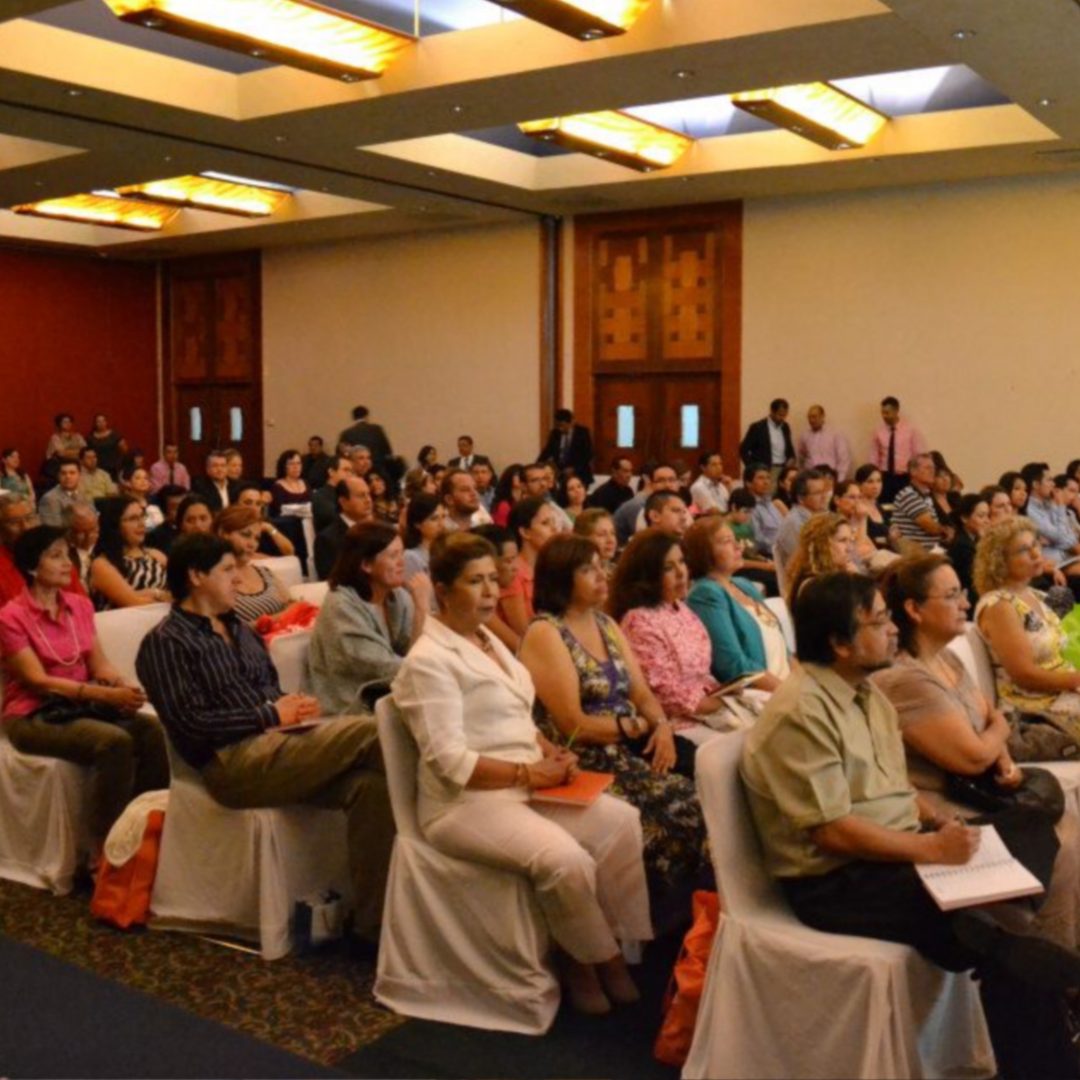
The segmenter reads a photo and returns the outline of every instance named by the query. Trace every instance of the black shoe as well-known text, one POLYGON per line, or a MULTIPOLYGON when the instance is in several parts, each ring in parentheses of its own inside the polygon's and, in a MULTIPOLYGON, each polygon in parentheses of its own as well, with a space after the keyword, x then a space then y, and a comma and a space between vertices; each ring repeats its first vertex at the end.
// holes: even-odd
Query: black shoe
POLYGON ((1080 954, 1042 938, 1014 933, 1002 928, 987 912, 974 909, 965 909, 954 916, 953 929, 960 942, 985 961, 992 964, 1010 976, 1036 987, 1061 991, 1080 987, 1080 954))

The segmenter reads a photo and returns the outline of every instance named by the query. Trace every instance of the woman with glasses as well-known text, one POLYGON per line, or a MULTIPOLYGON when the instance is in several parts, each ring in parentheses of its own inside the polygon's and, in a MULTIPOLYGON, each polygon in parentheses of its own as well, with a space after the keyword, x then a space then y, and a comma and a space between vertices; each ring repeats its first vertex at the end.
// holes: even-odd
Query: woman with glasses
POLYGON ((166 583, 166 557, 158 550, 146 546, 147 524, 145 512, 135 496, 123 495, 100 501, 99 538, 93 553, 90 572, 91 594, 98 611, 168 601, 170 597, 166 583))
POLYGON ((130 496, 137 500, 146 518, 147 529, 154 530, 164 522, 164 514, 161 508, 150 501, 151 482, 149 472, 145 467, 141 466, 125 468, 122 472, 122 478, 121 489, 123 494, 130 496))

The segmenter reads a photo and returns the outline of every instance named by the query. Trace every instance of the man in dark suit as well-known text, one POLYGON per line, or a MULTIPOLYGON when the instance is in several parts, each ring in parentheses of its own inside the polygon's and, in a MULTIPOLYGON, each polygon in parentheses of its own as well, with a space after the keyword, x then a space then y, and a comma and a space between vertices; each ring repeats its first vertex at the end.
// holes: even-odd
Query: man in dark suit
POLYGON ((227 479, 227 461, 224 453, 215 450, 210 452, 206 460, 205 475, 194 478, 192 485, 192 492, 205 498, 212 511, 215 513, 233 504, 237 495, 238 483, 227 479))
POLYGON ((633 498, 634 490, 631 483, 633 475, 633 462, 623 455, 616 455, 612 462, 610 478, 589 495, 586 505, 591 508, 601 508, 613 515, 626 502, 633 498))
POLYGON ((474 441, 470 435, 460 435, 457 440, 458 456, 451 458, 448 463, 448 468, 470 471, 475 464, 485 464, 494 470, 490 460, 486 455, 474 453, 474 441))
POLYGON ((314 552, 316 572, 319 580, 324 580, 329 576, 349 530, 355 524, 374 520, 372 499, 368 485, 361 477, 347 476, 336 485, 337 517, 316 535, 314 552))
POLYGON ((569 468, 588 488, 594 480, 592 469, 593 448, 591 434, 586 426, 573 423, 573 414, 570 409, 561 408, 555 412, 555 424, 538 458, 540 462, 553 461, 561 474, 569 468))
POLYGON ((768 416, 750 425, 740 445, 740 456, 745 465, 760 464, 768 467, 773 476, 774 486, 781 469, 787 464, 794 461, 796 456, 790 427, 786 420, 789 410, 789 404, 785 399, 777 398, 771 402, 768 416))
POLYGON ((352 463, 348 456, 338 454, 333 457, 327 473, 326 483, 312 493, 313 524, 316 534, 337 518, 336 487, 344 477, 356 475, 352 463))
POLYGON ((364 446, 370 450, 374 468, 381 472, 384 470, 386 462, 392 455, 390 442, 382 426, 369 420, 370 411, 367 407, 360 405, 351 410, 354 424, 340 433, 339 444, 343 443, 349 446, 364 446))

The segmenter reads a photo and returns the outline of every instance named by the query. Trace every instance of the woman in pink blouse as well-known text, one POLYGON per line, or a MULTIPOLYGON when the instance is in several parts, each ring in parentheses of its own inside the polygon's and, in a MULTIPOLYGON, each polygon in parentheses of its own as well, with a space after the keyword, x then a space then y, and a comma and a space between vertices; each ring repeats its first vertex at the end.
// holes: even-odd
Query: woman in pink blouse
POLYGON ((612 614, 620 623, 650 687, 679 734, 698 744, 716 733, 703 719, 722 708, 718 682, 711 676, 712 654, 710 640, 704 625, 685 602, 689 588, 689 576, 681 545, 669 535, 653 528, 637 534, 624 551, 617 568, 613 585, 612 614))

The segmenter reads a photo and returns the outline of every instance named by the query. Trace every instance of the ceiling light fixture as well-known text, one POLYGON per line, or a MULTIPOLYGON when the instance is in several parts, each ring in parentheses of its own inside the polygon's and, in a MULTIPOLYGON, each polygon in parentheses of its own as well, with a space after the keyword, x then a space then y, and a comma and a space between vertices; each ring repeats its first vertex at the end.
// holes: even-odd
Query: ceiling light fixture
POLYGON ((498 5, 580 40, 593 40, 625 33, 649 5, 652 0, 492 0, 498 5))
POLYGON ((103 0, 121 20, 250 55, 257 53, 264 59, 347 81, 378 77, 403 50, 415 42, 416 38, 325 7, 314 0, 164 0, 103 0))
POLYGON ((291 191, 278 185, 263 185, 237 177, 208 173, 200 175, 184 176, 119 187, 116 192, 124 198, 181 207, 185 206, 248 217, 267 217, 279 210, 291 197, 291 191))
POLYGON ((12 206, 14 213, 44 218, 142 231, 159 231, 172 221, 179 211, 172 207, 132 202, 119 197, 111 191, 77 195, 12 206))
POLYGON ((674 165, 695 141, 690 137, 619 111, 610 110, 520 123, 518 129, 527 136, 593 155, 639 171, 647 172, 674 165))
POLYGON ((830 150, 838 150, 864 146, 880 132, 888 117, 828 83, 818 82, 744 92, 732 95, 731 100, 737 107, 789 130, 830 150))

